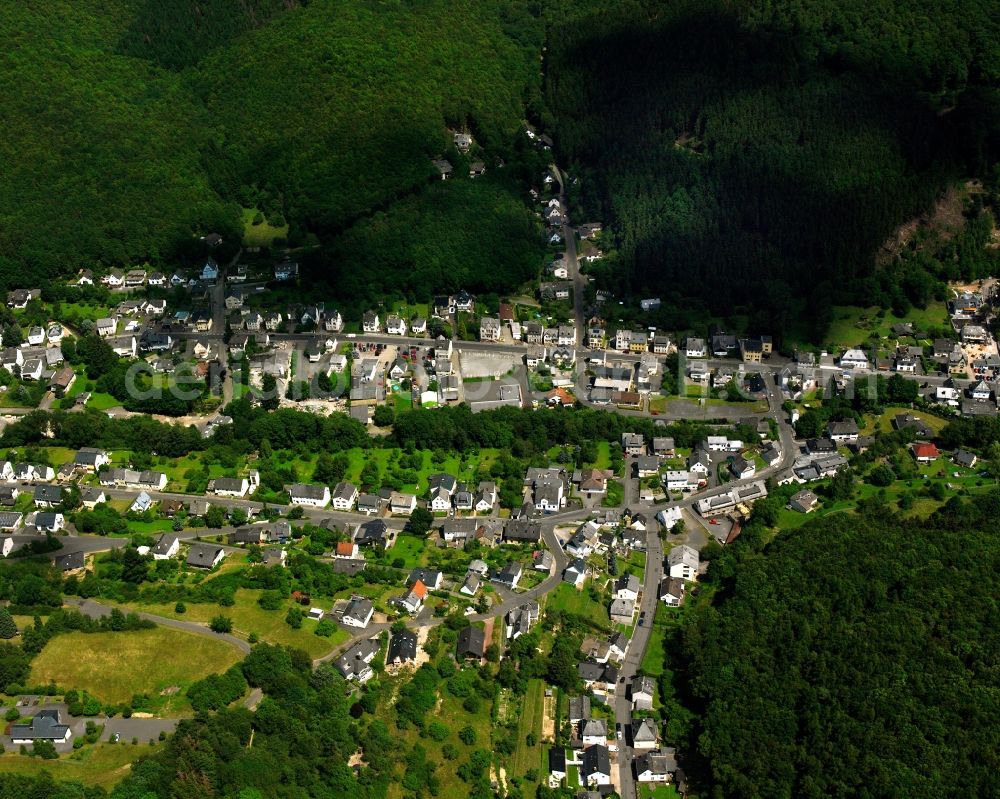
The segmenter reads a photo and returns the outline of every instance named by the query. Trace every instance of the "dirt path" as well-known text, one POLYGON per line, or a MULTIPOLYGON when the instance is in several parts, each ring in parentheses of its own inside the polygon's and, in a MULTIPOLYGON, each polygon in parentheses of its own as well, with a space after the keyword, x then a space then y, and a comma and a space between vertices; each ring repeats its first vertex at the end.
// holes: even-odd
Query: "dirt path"
POLYGON ((554 692, 551 696, 544 696, 543 701, 542 740, 548 742, 555 742, 555 721, 556 699, 554 692))

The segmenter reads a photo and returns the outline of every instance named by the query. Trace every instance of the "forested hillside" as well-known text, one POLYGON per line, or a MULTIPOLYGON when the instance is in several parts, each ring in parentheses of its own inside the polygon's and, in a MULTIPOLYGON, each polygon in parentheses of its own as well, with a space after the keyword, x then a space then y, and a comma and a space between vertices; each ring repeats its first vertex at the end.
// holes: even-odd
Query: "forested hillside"
POLYGON ((540 233, 538 226, 525 212, 524 204, 502 186, 488 180, 468 181, 438 182, 421 195, 405 198, 386 210, 365 218, 339 236, 310 265, 310 273, 327 285, 331 296, 358 297, 376 305, 392 293, 427 301, 433 292, 465 290, 502 293, 536 277, 541 263, 538 244, 540 233))
MULTIPOLYGON (((240 205, 256 207, 289 220, 293 238, 308 230, 325 241, 355 221, 425 188, 434 174, 430 159, 448 151, 450 129, 471 129, 487 158, 506 154, 525 116, 525 104, 539 105, 542 25, 514 0, 401 3, 389 4, 372 0, 253 0, 242 3, 132 0, 33 0, 0 8, 0 43, 6 78, 0 94, 0 164, 0 284, 11 285, 92 265, 170 261, 194 234, 216 229, 233 241, 241 234, 240 205)), ((498 200, 488 192, 478 203, 491 208, 498 200)))
POLYGON ((702 718, 690 738, 694 771, 716 789, 711 795, 731 797, 946 797, 999 795, 1000 746, 995 731, 1000 713, 1000 634, 995 623, 1000 614, 1000 546, 994 532, 1000 494, 964 503, 956 499, 924 523, 872 508, 862 516, 835 515, 782 534, 761 553, 759 530, 751 528, 712 568, 711 581, 721 587, 714 606, 700 608, 687 619, 675 668, 687 669, 692 707, 702 718))
POLYGON ((114 46, 128 12, 128 3, 99 0, 37 0, 33 2, 0 4, 0 48, 4 77, 0 95, 0 283, 17 285, 95 262, 117 263, 167 256, 177 239, 203 227, 233 228, 238 209, 230 209, 211 185, 202 165, 202 154, 212 137, 209 115, 178 76, 116 53, 114 46))
POLYGON ((800 316, 822 331, 831 300, 890 303, 909 288, 900 273, 872 274, 876 249, 901 222, 926 209, 948 182, 966 174, 983 174, 998 157, 997 81, 1000 76, 1000 34, 994 4, 980 0, 946 4, 808 0, 799 3, 699 2, 626 2, 556 18, 550 33, 547 98, 556 121, 557 145, 565 163, 581 176, 576 204, 585 214, 610 220, 618 256, 604 278, 636 291, 699 298, 717 312, 749 307, 754 327, 779 333, 800 316))

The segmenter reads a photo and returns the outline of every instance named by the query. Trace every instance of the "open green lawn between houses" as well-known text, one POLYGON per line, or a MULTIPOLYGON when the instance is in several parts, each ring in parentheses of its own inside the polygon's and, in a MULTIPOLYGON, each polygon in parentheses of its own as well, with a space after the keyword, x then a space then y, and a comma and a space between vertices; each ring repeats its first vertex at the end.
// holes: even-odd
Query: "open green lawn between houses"
POLYGON ((190 709, 183 689, 193 682, 212 673, 221 673, 241 659, 242 654, 229 643, 192 633, 161 627, 143 630, 93 633, 71 632, 54 637, 33 661, 30 681, 34 684, 53 683, 64 689, 84 689, 104 702, 121 703, 129 701, 136 694, 149 694, 155 707, 165 715, 190 709), (163 697, 160 692, 173 688, 180 688, 163 697))
POLYGON ((639 799, 681 799, 680 795, 672 784, 654 786, 643 784, 639 784, 639 799))
POLYGON ((518 710, 517 747, 511 757, 511 765, 508 771, 508 777, 523 777, 528 770, 536 769, 540 775, 545 773, 547 763, 543 763, 544 749, 541 736, 544 707, 544 681, 540 679, 533 679, 528 682, 527 690, 518 710), (527 744, 528 734, 535 734, 535 743, 532 747, 527 744))
POLYGON ((932 430, 934 435, 938 435, 947 423, 946 419, 925 411, 899 407, 893 407, 885 410, 878 416, 866 416, 864 425, 860 433, 869 435, 877 431, 888 432, 893 430, 893 419, 900 414, 910 414, 922 420, 932 430))
MULTIPOLYGON (((925 331, 931 328, 948 326, 949 322, 944 302, 931 302, 926 309, 913 308, 903 317, 899 317, 887 310, 881 316, 879 307, 834 306, 830 326, 823 340, 825 346, 829 349, 839 351, 868 342, 872 333, 877 333, 879 337, 885 338, 891 336, 891 327, 898 323, 912 323, 917 332, 925 331)), ((789 337, 790 344, 807 344, 804 338, 793 333, 789 337)))
MULTIPOLYGON (((915 498, 914 504, 904 515, 925 518, 942 506, 953 496, 961 492, 972 494, 986 493, 995 489, 996 481, 987 477, 979 477, 979 468, 967 469, 958 466, 943 457, 929 464, 920 464, 914 477, 896 481, 883 489, 866 483, 859 483, 852 498, 830 504, 822 503, 811 514, 803 514, 783 507, 779 512, 778 527, 783 530, 800 527, 809 519, 835 513, 854 512, 859 501, 869 499, 884 492, 885 502, 895 505, 904 493, 911 492, 915 498), (938 500, 919 494, 923 488, 935 482, 944 484, 944 500, 938 500)), ((809 490, 817 491, 817 484, 808 486, 809 490)))
POLYGON ((668 608, 661 602, 657 602, 654 619, 646 649, 640 667, 641 672, 652 677, 658 677, 662 674, 664 667, 663 643, 665 630, 668 622, 667 614, 677 614, 679 610, 668 608))
POLYGON ((560 583, 555 590, 547 595, 546 604, 548 609, 562 610, 571 613, 583 616, 611 630, 611 624, 608 609, 604 604, 591 599, 587 585, 581 591, 567 583, 560 583))

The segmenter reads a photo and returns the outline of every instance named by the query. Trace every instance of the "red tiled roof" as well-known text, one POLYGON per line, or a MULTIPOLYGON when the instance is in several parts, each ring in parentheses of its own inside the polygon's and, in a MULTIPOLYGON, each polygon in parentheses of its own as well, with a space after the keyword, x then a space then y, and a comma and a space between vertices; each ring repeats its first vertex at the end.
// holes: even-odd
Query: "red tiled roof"
POLYGON ((932 443, 918 443, 914 445, 913 451, 916 457, 921 458, 936 458, 939 454, 937 447, 932 443))

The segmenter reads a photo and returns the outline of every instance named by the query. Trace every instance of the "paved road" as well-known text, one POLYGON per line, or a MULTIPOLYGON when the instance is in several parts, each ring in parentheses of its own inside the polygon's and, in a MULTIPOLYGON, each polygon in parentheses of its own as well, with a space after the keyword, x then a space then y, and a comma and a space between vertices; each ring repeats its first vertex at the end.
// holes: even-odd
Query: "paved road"
POLYGON ((574 322, 577 343, 582 344, 586 337, 586 320, 584 310, 584 296, 587 280, 580 271, 579 262, 575 241, 576 231, 569 223, 568 205, 565 193, 564 175, 557 165, 553 164, 549 167, 557 179, 559 186, 559 199, 563 209, 565 222, 562 228, 562 233, 565 249, 565 260, 568 265, 569 277, 573 284, 574 304, 574 322))
POLYGON ((636 793, 632 767, 634 752, 631 747, 631 702, 628 691, 632 678, 638 673, 647 648, 656 611, 659 584, 663 577, 663 564, 664 560, 663 545, 655 528, 647 537, 647 552, 642 594, 639 604, 640 619, 644 619, 642 625, 636 627, 625 658, 620 668, 620 681, 617 687, 614 706, 616 723, 623 730, 623 738, 619 743, 618 763, 619 767, 619 793, 622 799, 635 799, 636 793))

